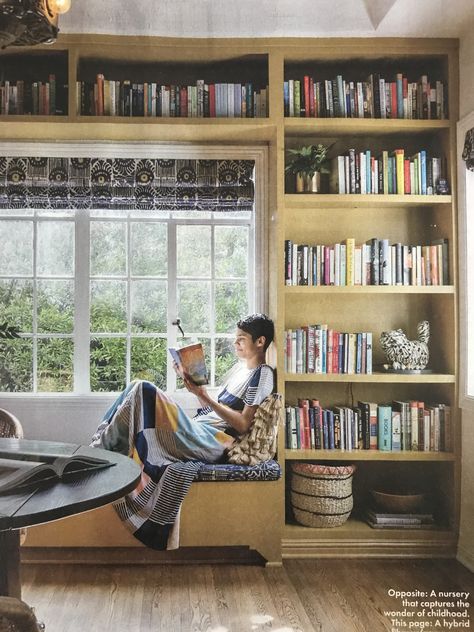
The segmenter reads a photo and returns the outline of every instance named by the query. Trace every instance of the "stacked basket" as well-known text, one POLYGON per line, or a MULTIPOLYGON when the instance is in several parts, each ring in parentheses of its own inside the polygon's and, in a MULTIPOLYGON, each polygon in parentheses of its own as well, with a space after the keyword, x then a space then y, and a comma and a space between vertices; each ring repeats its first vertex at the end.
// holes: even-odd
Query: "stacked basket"
POLYGON ((293 463, 292 468, 291 491, 291 503, 296 520, 304 526, 313 527, 334 527, 342 525, 348 518, 353 507, 352 480, 355 469, 355 465, 333 466, 305 463, 293 463))

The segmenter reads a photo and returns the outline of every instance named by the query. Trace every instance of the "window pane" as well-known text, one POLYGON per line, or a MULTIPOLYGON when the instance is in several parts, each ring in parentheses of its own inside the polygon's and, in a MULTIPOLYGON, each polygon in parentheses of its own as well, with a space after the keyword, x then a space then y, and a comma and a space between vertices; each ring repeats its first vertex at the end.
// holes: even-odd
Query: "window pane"
POLYGON ((90 318, 91 332, 121 333, 126 332, 127 328, 126 299, 126 282, 122 281, 91 281, 90 318))
POLYGON ((13 276, 28 275, 32 275, 33 271, 33 223, 29 221, 18 221, 2 220, 0 223, 0 275, 13 276))
POLYGON ((235 226, 215 226, 215 274, 217 278, 246 278, 248 269, 248 228, 235 226))
POLYGON ((237 360, 232 339, 225 338, 217 338, 215 342, 215 385, 222 384, 224 376, 231 367, 234 366, 237 360))
POLYGON ((91 252, 90 250, 91 272, 91 276, 104 275, 124 275, 126 272, 126 224, 123 222, 110 222, 92 221, 90 228, 91 252))
POLYGON ((90 341, 90 351, 91 357, 90 372, 91 392, 114 392, 124 390, 126 383, 126 340, 115 338, 107 339, 95 338, 90 341))
POLYGON ((38 275, 43 276, 72 276, 74 273, 74 225, 72 222, 44 221, 38 222, 37 267, 38 275))
POLYGON ((132 338, 131 347, 131 379, 142 379, 152 382, 166 391, 167 355, 167 343, 166 339, 150 338, 132 338))
POLYGON ((183 277, 211 277, 211 226, 205 226, 185 225, 187 226, 177 226, 177 275, 183 277))
POLYGON ((166 333, 167 321, 167 281, 135 281, 131 283, 131 321, 132 331, 136 332, 153 333, 166 333))
POLYGON ((0 390, 10 392, 31 392, 33 388, 33 343, 31 339, 20 339, 16 340, 4 340, 0 342, 0 356, 2 360, 0 364, 0 390))
POLYGON ((221 333, 231 333, 235 331, 237 321, 244 317, 248 312, 248 291, 246 282, 216 282, 215 287, 215 320, 216 332, 221 333))
POLYGON ((181 281, 177 283, 177 312, 181 320, 181 325, 185 333, 191 332, 200 333, 205 333, 210 332, 210 315, 211 289, 210 282, 205 282, 193 281, 191 282, 181 281))
POLYGON ((167 245, 167 225, 163 223, 132 223, 131 228, 131 274, 135 276, 161 276, 166 277, 168 256, 167 245))
POLYGON ((73 389, 73 354, 74 356, 73 339, 68 339, 57 338, 48 340, 42 339, 38 340, 38 361, 37 388, 39 392, 71 392, 73 389))
POLYGON ((8 322, 8 325, 15 326, 23 333, 32 332, 33 291, 33 286, 31 281, 21 280, 0 280, 0 322, 8 322))
POLYGON ((37 293, 38 309, 38 332, 43 333, 73 333, 74 327, 74 281, 57 281, 39 281, 37 293))

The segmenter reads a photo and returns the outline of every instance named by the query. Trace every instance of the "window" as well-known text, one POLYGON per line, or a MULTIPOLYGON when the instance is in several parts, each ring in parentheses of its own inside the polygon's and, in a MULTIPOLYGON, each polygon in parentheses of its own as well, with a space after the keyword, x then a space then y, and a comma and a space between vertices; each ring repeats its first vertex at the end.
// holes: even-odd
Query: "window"
MULTIPOLYGON (((120 391, 133 378, 149 379, 170 392, 178 388, 167 347, 192 340, 203 342, 208 362, 211 386, 217 384, 235 360, 232 343, 236 320, 249 312, 265 308, 261 288, 255 280, 261 277, 265 248, 254 248, 263 233, 263 209, 226 211, 147 210, 133 209, 123 210, 79 209, 67 210, 10 208, 0 210, 0 269, 0 322, 18 325, 22 339, 1 341, 3 365, 0 371, 0 390, 12 392, 72 392, 79 393, 120 391), (178 317, 185 334, 184 340, 174 322, 178 317)), ((260 150, 256 161, 256 187, 263 186, 258 180, 260 167, 260 150)))
MULTIPOLYGON (((461 325, 460 340, 466 343, 460 345, 461 363, 461 407, 474 409, 474 171, 467 169, 465 160, 466 156, 465 151, 463 157, 458 157, 459 216, 460 272, 460 287, 461 325)), ((468 132, 474 128, 474 111, 458 123, 458 153, 463 153, 468 132)), ((474 166, 472 162, 474 155, 474 147, 471 143, 470 169, 474 166)), ((474 139, 474 133, 468 137, 474 139)))

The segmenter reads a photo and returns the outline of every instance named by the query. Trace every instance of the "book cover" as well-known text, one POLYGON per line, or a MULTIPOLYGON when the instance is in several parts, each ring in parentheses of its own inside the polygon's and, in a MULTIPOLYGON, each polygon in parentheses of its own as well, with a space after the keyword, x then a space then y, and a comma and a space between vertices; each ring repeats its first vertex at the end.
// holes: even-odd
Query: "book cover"
POLYGON ((204 385, 208 384, 208 375, 203 348, 201 343, 195 343, 178 349, 176 348, 169 348, 170 353, 180 370, 188 374, 193 382, 198 385, 204 385))

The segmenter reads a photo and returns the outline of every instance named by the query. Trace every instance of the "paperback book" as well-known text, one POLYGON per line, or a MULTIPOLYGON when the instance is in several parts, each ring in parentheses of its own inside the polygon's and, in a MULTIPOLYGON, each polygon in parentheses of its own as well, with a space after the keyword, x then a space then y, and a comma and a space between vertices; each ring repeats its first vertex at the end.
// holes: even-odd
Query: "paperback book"
POLYGON ((178 349, 176 348, 169 348, 169 351, 180 372, 189 375, 190 379, 197 385, 204 385, 208 384, 208 373, 206 365, 203 347, 201 343, 195 343, 178 349))

